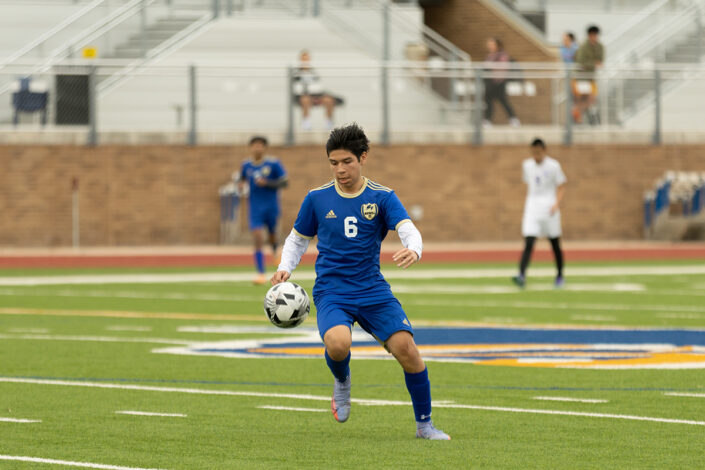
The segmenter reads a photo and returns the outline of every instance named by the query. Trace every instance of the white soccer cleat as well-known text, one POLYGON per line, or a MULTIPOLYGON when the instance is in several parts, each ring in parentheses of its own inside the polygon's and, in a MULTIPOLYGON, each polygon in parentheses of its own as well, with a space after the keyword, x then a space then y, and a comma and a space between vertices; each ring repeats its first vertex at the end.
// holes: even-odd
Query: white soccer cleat
POLYGON ((417 438, 431 440, 451 440, 451 437, 447 434, 433 426, 432 422, 429 421, 428 423, 417 423, 419 424, 417 428, 416 435, 417 438))
POLYGON ((349 375, 344 382, 339 382, 336 378, 334 381, 334 389, 331 404, 331 410, 336 421, 342 423, 348 420, 351 407, 351 378, 349 375))

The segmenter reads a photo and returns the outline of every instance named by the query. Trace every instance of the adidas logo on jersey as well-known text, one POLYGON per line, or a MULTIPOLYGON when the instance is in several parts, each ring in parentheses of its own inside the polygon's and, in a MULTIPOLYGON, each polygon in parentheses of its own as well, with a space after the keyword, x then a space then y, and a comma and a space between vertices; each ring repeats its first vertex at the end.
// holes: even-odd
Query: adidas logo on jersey
POLYGON ((325 218, 328 219, 333 218, 337 218, 337 217, 333 210, 330 210, 326 216, 325 218))

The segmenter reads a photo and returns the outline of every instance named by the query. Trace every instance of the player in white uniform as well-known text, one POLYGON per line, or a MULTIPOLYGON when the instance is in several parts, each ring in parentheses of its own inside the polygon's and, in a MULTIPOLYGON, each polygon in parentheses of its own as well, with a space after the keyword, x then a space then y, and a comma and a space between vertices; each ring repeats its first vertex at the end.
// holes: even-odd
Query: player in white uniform
POLYGON ((521 259, 519 270, 519 274, 511 279, 519 286, 524 287, 526 280, 526 270, 529 263, 535 242, 538 237, 547 237, 551 244, 555 258, 557 270, 557 276, 555 280, 555 285, 558 289, 564 285, 563 272, 563 255, 560 245, 561 228, 560 205, 565 192, 566 178, 558 161, 546 155, 544 142, 537 138, 531 144, 531 157, 523 162, 523 180, 528 187, 522 225, 522 233, 525 239, 525 246, 521 259))

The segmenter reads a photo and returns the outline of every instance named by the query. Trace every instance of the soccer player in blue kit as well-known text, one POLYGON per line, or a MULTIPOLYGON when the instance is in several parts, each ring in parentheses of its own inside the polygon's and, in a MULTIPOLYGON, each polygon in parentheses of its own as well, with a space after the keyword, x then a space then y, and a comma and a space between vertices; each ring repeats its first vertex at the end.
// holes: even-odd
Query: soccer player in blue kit
POLYGON ((277 255, 277 239, 276 228, 280 213, 279 196, 279 190, 287 185, 288 181, 286 171, 279 160, 266 154, 268 146, 267 138, 260 136, 250 138, 249 149, 253 159, 246 159, 242 164, 239 176, 239 188, 242 195, 245 183, 249 183, 249 227, 252 232, 255 246, 254 259, 258 274, 255 280, 255 284, 262 284, 266 283, 265 268, 265 259, 262 250, 264 243, 264 230, 267 229, 274 259, 277 255))
POLYGON ((283 246, 281 263, 270 282, 274 285, 288 280, 314 236, 318 237, 317 275, 313 291, 319 332, 325 345, 325 359, 334 377, 334 386, 331 409, 336 420, 342 423, 348 419, 351 406, 350 350, 352 341, 351 328, 355 322, 379 341, 397 359, 404 371, 406 385, 410 394, 417 425, 416 437, 425 439, 450 440, 449 436, 434 427, 431 418, 431 392, 427 369, 413 338, 413 329, 401 306, 380 271, 380 250, 382 241, 390 230, 396 230, 404 247, 392 256, 398 267, 407 268, 419 260, 422 252, 422 238, 395 193, 391 190, 362 176, 361 171, 368 157, 369 142, 363 130, 355 124, 332 130, 325 146, 334 180, 309 192, 303 202, 293 228, 283 246))

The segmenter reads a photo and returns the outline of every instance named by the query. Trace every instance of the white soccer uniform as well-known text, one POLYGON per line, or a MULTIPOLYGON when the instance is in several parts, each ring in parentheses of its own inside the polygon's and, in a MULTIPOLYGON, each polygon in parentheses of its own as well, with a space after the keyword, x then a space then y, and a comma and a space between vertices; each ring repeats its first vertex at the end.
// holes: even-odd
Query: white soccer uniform
POLYGON ((567 181, 560 165, 556 160, 546 156, 539 165, 533 158, 526 159, 523 163, 523 179, 528 188, 522 224, 522 233, 524 237, 540 237, 557 238, 561 236, 561 225, 560 210, 551 215, 550 210, 556 202, 556 192, 558 187, 567 181))

